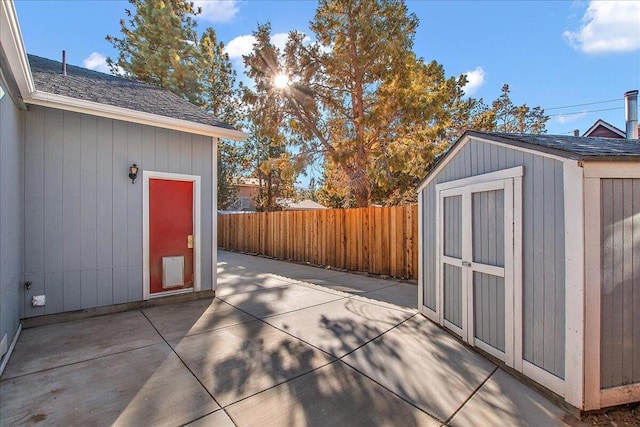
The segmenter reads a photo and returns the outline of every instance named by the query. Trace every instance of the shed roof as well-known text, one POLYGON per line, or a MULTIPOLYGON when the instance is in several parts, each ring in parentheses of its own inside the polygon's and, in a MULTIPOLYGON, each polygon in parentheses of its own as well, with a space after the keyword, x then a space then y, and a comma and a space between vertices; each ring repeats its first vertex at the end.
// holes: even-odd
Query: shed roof
POLYGON ((71 65, 67 65, 67 76, 62 75, 62 63, 33 55, 28 55, 28 58, 36 89, 40 91, 127 109, 177 119, 224 129, 235 130, 232 126, 216 118, 205 111, 167 90, 156 86, 71 65))
POLYGON ((640 140, 635 140, 612 138, 538 134, 539 135, 473 131, 469 130, 464 133, 436 163, 418 186, 417 191, 421 191, 438 171, 445 166, 460 148, 472 138, 477 138, 488 140, 522 149, 538 151, 549 154, 570 159, 585 161, 631 161, 640 162, 640 140))
POLYGON ((496 133, 469 131, 464 135, 482 137, 517 146, 527 145, 529 149, 535 149, 564 157, 575 158, 582 160, 623 160, 627 157, 640 157, 640 140, 634 140, 614 138, 592 137, 581 137, 562 135, 496 133))

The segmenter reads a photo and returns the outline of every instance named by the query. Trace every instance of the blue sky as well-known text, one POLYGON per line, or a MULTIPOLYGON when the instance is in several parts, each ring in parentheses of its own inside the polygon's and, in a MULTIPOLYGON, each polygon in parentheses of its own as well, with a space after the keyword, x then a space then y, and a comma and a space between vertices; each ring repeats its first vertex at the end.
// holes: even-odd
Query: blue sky
MULTIPOLYGON (((492 100, 498 96, 503 83, 509 83, 515 103, 543 107, 551 117, 547 127, 549 133, 568 134, 575 128, 584 133, 599 117, 624 130, 624 91, 640 88, 640 1, 605 2, 571 1, 408 1, 407 6, 421 21, 415 37, 414 51, 425 60, 436 60, 444 65, 447 75, 467 73, 472 84, 466 89, 472 96, 492 100), (570 108, 555 108, 588 103, 570 108)), ((64 48, 70 64, 102 69, 104 56, 118 56, 104 36, 120 34, 119 22, 129 4, 122 1, 57 1, 15 0, 27 52, 59 61, 64 48)), ((240 55, 251 48, 251 35, 258 23, 271 22, 276 44, 283 42, 288 31, 297 30, 309 34, 308 25, 318 4, 314 1, 219 0, 199 2, 205 13, 197 18, 200 31, 211 25, 227 47, 240 76, 242 72, 240 55)))

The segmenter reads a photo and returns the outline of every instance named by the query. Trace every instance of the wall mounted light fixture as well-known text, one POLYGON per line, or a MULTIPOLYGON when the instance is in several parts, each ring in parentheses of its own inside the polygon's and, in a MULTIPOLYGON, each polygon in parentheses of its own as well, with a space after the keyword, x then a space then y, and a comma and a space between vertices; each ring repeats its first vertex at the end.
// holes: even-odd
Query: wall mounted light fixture
POLYGON ((134 163, 130 166, 129 171, 129 175, 128 175, 132 182, 133 185, 137 177, 138 171, 138 166, 134 163))

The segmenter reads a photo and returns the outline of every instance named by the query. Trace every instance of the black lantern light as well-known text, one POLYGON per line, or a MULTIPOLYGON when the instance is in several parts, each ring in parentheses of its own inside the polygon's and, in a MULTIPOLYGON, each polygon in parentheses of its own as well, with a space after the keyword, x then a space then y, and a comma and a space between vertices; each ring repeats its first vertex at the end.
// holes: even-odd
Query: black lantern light
POLYGON ((138 167, 135 163, 131 165, 129 169, 129 175, 128 175, 132 182, 133 185, 137 177, 138 171, 138 167))

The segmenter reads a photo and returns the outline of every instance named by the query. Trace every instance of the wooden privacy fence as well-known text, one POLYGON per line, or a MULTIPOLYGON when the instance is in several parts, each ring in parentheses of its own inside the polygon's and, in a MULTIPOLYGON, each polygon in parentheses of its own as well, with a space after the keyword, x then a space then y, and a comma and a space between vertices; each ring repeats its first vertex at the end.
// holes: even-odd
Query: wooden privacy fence
POLYGON ((408 279, 416 279, 418 266, 417 254, 418 242, 417 217, 417 205, 406 206, 324 210, 226 214, 218 214, 218 247, 226 249, 269 256, 285 260, 290 260, 408 279))

